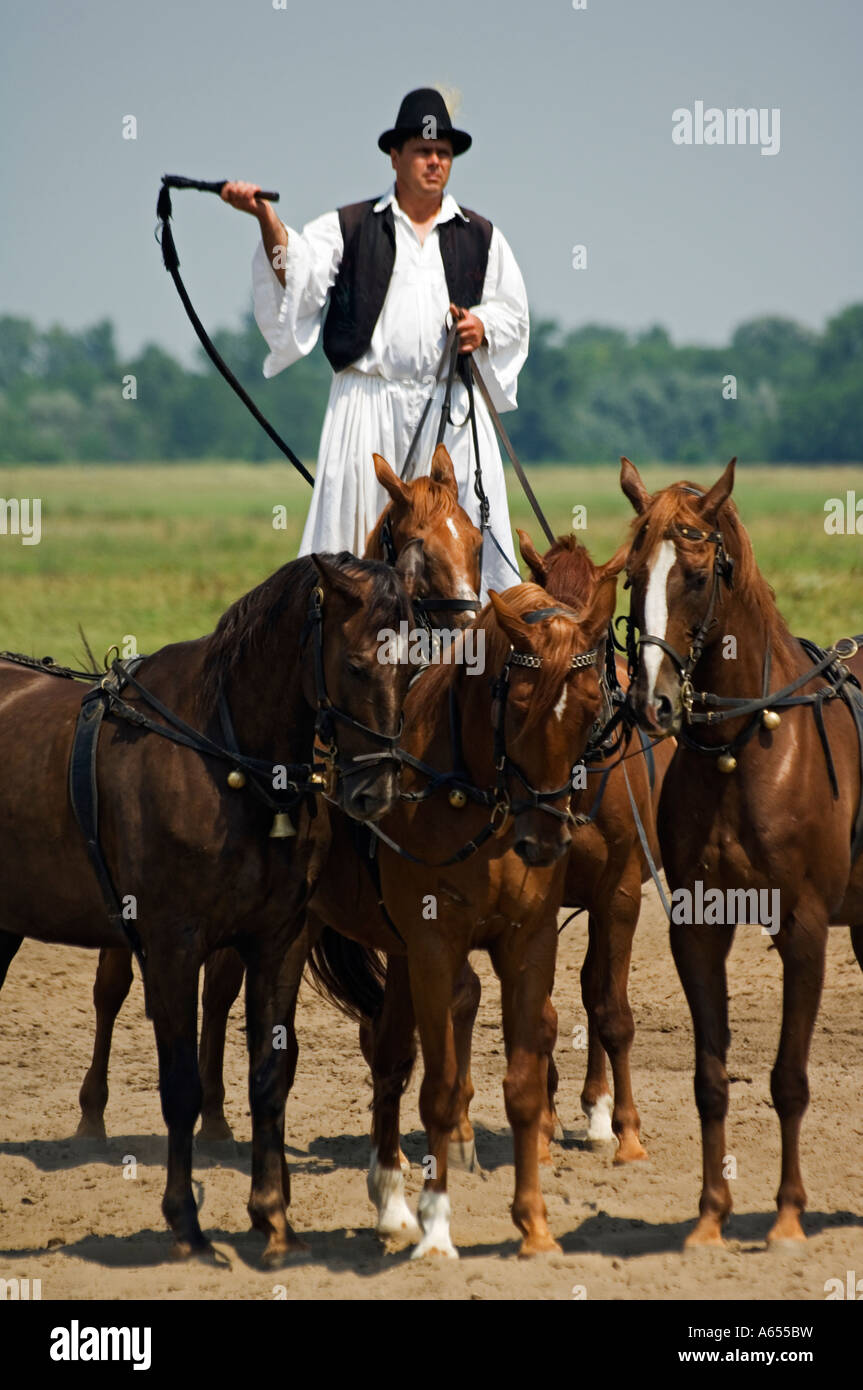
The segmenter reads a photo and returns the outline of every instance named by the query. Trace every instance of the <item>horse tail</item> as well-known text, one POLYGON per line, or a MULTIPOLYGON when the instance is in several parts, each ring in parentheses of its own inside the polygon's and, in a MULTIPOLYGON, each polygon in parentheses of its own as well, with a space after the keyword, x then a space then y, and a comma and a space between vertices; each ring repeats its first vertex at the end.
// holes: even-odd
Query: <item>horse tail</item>
POLYGON ((344 936, 326 925, 310 953, 308 961, 308 970, 314 989, 348 1017, 361 1024, 368 1024, 379 1014, 383 1006, 386 966, 381 954, 344 936))

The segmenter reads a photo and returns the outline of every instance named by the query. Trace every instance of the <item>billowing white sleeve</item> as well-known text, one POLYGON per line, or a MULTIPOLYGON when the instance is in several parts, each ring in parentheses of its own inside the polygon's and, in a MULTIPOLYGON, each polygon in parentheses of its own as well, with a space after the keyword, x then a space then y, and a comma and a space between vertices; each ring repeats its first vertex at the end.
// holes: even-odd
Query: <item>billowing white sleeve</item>
POLYGON ((470 311, 482 319, 489 345, 474 352, 476 363, 488 386, 490 396, 500 413, 517 407, 517 377, 528 355, 529 337, 529 310, 524 282, 512 251, 503 235, 493 227, 482 301, 470 311))
POLYGON ((342 257, 343 243, 337 211, 329 212, 306 224, 301 233, 287 226, 288 240, 285 258, 285 289, 269 261, 262 241, 258 244, 253 261, 253 294, 255 319, 270 349, 263 363, 263 377, 270 378, 314 349, 320 332, 327 294, 335 280, 342 257))

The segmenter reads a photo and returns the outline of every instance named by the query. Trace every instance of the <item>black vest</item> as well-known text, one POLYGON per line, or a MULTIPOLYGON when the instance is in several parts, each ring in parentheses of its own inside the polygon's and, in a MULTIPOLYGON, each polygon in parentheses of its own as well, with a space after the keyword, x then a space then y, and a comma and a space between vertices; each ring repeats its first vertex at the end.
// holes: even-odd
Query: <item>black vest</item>
MULTIPOLYGON (((343 254, 338 274, 333 286, 323 329, 323 349, 334 371, 341 371, 359 359, 367 350, 387 293, 395 259, 396 244, 394 218, 391 203, 380 213, 373 213, 377 198, 340 208, 338 213, 343 242, 343 254)), ((493 224, 472 211, 463 208, 468 223, 457 216, 438 226, 439 243, 450 301, 467 309, 480 303, 485 279, 493 224)))

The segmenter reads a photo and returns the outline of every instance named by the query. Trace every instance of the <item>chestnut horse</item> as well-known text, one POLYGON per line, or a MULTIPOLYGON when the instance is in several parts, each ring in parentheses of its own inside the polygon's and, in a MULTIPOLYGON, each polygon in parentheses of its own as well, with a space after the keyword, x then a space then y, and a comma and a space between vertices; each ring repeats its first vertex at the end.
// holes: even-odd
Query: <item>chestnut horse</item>
MULTIPOLYGON (((274 1049, 274 1028, 293 1033, 291 978, 280 966, 303 920, 303 908, 327 850, 327 814, 314 815, 314 776, 297 784, 294 838, 271 838, 272 814, 265 791, 272 770, 311 764, 314 734, 328 731, 330 794, 349 814, 364 819, 383 814, 398 794, 394 750, 409 668, 378 662, 377 630, 412 617, 407 591, 389 567, 343 555, 307 558, 289 563, 231 607, 211 636, 168 646, 142 661, 135 678, 164 709, 203 733, 194 751, 107 711, 98 753, 99 829, 103 853, 141 942, 146 1002, 156 1036, 162 1109, 170 1134, 164 1210, 179 1256, 214 1257, 200 1227, 191 1185, 192 1134, 201 1101, 196 1032, 198 974, 208 953, 231 942, 246 966, 249 1078, 253 1139, 250 1217, 268 1239, 266 1260, 278 1260, 295 1241, 284 1212, 290 1189, 284 1155, 284 1104, 290 1079, 291 1049, 274 1049), (245 792, 236 771, 228 782, 225 761, 200 744, 230 748, 229 726, 244 757, 258 759, 266 774, 259 801, 252 767, 245 792)), ((0 981, 23 937, 113 952, 124 936, 109 918, 68 794, 69 757, 82 694, 75 684, 4 660, 0 664, 0 755, 9 771, 0 790, 0 825, 8 850, 0 869, 0 981)), ((154 707, 134 684, 125 706, 140 717, 154 707)))
POLYGON ((806 1204, 798 1151, 800 1125, 808 1102, 807 1060, 822 986, 828 925, 849 923, 855 954, 863 967, 863 857, 852 852, 861 794, 861 753, 851 705, 861 697, 848 674, 863 675, 863 662, 852 639, 815 658, 791 635, 757 566, 752 547, 732 499, 734 460, 707 493, 690 483, 676 483, 650 496, 633 464, 623 459, 620 485, 637 513, 626 565, 632 588, 631 620, 641 633, 631 699, 645 729, 676 733, 679 745, 665 778, 657 825, 673 900, 669 939, 695 1027, 695 1098, 702 1124, 703 1178, 699 1219, 686 1244, 722 1244, 721 1228, 733 1205, 723 1169, 729 1084, 725 1061, 729 1042, 726 962, 737 920, 763 920, 761 892, 779 893, 777 922, 769 921, 784 972, 781 1032, 770 1092, 780 1121, 782 1155, 776 1217, 768 1241, 803 1241, 800 1217, 806 1204), (710 912, 677 910, 712 894, 710 912))
MULTIPOLYGON (((397 568, 413 600, 415 613, 433 629, 441 624, 457 628, 470 621, 480 607, 477 597, 480 585, 482 536, 458 503, 458 487, 449 454, 443 444, 435 450, 429 474, 405 484, 379 455, 373 456, 376 476, 391 498, 369 536, 366 551, 367 559, 385 561, 397 568)), ((227 1019, 242 985, 244 965, 239 953, 230 949, 212 952, 205 964, 199 1063, 202 1087, 200 1140, 214 1145, 234 1138, 224 1110, 223 1066, 227 1019)), ((80 1091, 81 1118, 77 1132, 79 1137, 105 1138, 104 1114, 108 1098, 108 1070, 113 1027, 133 981, 131 954, 121 949, 101 953, 94 990, 96 1024, 93 1057, 80 1091)), ((292 944, 290 954, 301 970, 312 939, 306 934, 292 944)), ((368 1030, 362 1029, 361 1042, 370 1060, 368 1030)))
MULTIPOLYGON (((630 1057, 635 1028, 627 994, 631 947, 641 905, 641 884, 650 877, 632 812, 621 756, 626 756, 626 775, 655 860, 660 861, 655 819, 663 777, 674 751, 674 740, 662 739, 652 751, 653 776, 636 737, 633 749, 628 738, 592 762, 586 788, 574 791, 571 804, 576 823, 571 826, 572 842, 564 885, 563 906, 588 910, 588 947, 582 972, 582 997, 588 1020, 587 1072, 580 1102, 588 1120, 588 1140, 599 1143, 617 1140, 616 1163, 647 1157, 640 1141, 640 1121, 632 1094, 630 1057), (615 1086, 613 1105, 606 1074, 606 1054, 610 1055, 615 1086)), ((560 537, 544 556, 539 555, 526 532, 518 531, 521 553, 534 581, 575 611, 589 610, 600 583, 623 568, 625 549, 599 567, 573 535, 560 537)), ((453 1006, 456 1046, 464 1081, 465 1104, 452 1133, 449 1162, 472 1168, 476 1165, 475 1140, 467 1111, 474 1092, 470 1076, 471 1037, 481 993, 480 979, 468 963, 460 976, 453 1006)), ((543 1114, 540 1131, 540 1162, 551 1163, 549 1143, 555 1128, 554 1097, 558 1073, 549 1056, 549 1103, 543 1114)), ((332 947, 331 937, 313 948, 312 963, 319 981, 347 1012, 358 1015, 357 999, 339 999, 321 945, 332 947)), ((384 1002, 371 979, 366 983, 368 1027, 384 1002)), ((544 1034, 553 1041, 557 1032, 557 1014, 549 999, 544 1014, 544 1034)), ((377 1226, 381 1235, 397 1234, 388 1209, 377 1226)), ((627 684, 626 665, 616 662, 620 685, 627 684)), ((397 958, 389 962, 388 971, 400 969, 397 958)), ((402 1210, 398 1229, 408 1229, 402 1210)), ((371 1063, 371 1050, 363 1048, 371 1063)))
MULTIPOLYGON (((450 1234, 447 1169, 450 1135, 465 1108, 467 1077, 453 1027, 453 989, 472 949, 487 949, 501 983, 507 1071, 503 1092, 515 1147, 516 1190, 511 1214, 522 1235, 521 1254, 555 1249, 539 1185, 538 1152, 551 1042, 543 1014, 553 982, 557 937, 556 922, 570 845, 570 780, 600 709, 599 679, 607 625, 613 613, 616 579, 603 580, 588 610, 578 615, 532 583, 494 594, 475 625, 484 638, 489 679, 471 679, 462 666, 439 666, 411 686, 404 707, 402 799, 380 824, 379 887, 351 851, 346 819, 334 818, 330 860, 340 871, 322 874, 308 913, 373 952, 386 951, 389 959, 383 1008, 373 1023, 374 1126, 369 1191, 378 1208, 378 1231, 420 1238, 413 1255, 456 1255, 450 1234), (413 1061, 414 1019, 418 1025, 425 1069, 419 1104, 428 1142, 428 1171, 419 1203, 420 1232, 407 1207, 399 1158, 399 1100, 413 1061)), ((343 999, 356 997, 355 978, 338 980, 338 962, 330 974, 343 999)))
MULTIPOLYGON (((617 1139, 616 1163, 647 1157, 640 1141, 640 1121, 632 1093, 630 1058, 635 1026, 626 993, 632 945, 641 905, 641 886, 650 876, 634 819, 623 768, 656 864, 661 862, 655 822, 663 780, 674 751, 673 740, 663 740, 642 757, 638 734, 624 738, 603 757, 592 760, 586 788, 573 794, 572 844, 564 888, 563 905, 588 911, 588 945, 581 976, 583 1006, 588 1019, 587 1072, 581 1098, 582 1109, 588 1118, 588 1140, 601 1142, 617 1139), (606 1077, 606 1053, 611 1061, 614 1083, 613 1106, 606 1077)), ((623 550, 603 565, 596 565, 574 535, 561 537, 541 558, 525 532, 518 531, 521 552, 534 580, 559 600, 579 611, 590 606, 599 583, 622 570, 625 557, 623 550)), ((626 665, 617 661, 617 677, 622 688, 627 685, 626 665)))

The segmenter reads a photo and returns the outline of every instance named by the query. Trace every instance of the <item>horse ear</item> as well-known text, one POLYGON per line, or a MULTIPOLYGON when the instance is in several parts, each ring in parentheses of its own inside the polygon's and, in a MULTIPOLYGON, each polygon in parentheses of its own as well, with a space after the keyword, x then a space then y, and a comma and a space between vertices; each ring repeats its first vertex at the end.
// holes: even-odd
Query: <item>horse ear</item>
POLYGON ((542 587, 546 587, 547 570, 543 560, 536 550, 527 532, 517 528, 520 554, 530 570, 533 581, 542 587))
POLYGON ((401 501, 407 503, 410 499, 410 486, 401 480, 396 474, 385 459, 377 453, 373 453, 373 462, 377 480, 389 495, 392 501, 397 502, 401 501))
POLYGON ((595 570, 597 582, 607 577, 617 577, 624 568, 629 550, 628 542, 623 544, 609 560, 595 570))
POLYGON ((425 574, 425 558, 422 538, 414 537, 403 548, 396 561, 395 570, 401 579, 412 600, 416 595, 419 584, 425 574))
POLYGON ((431 479, 447 487, 454 495, 457 501, 458 493, 458 486, 450 454, 442 443, 436 447, 432 460, 430 475, 431 479))
POLYGON ((321 556, 313 553, 311 557, 319 576, 325 595, 338 595, 346 602, 353 607, 361 606, 363 601, 362 590, 356 580, 321 556))
POLYGON ((497 621, 510 640, 514 644, 528 639, 529 629, 522 619, 496 591, 489 590, 488 596, 494 610, 497 621))
POLYGON ((716 522, 719 510, 731 495, 733 489, 735 474, 735 467, 737 460, 735 456, 729 463, 721 476, 714 484, 706 495, 699 501, 698 506, 703 517, 712 524, 716 522))
POLYGON ((627 457, 621 456, 621 463, 620 484, 623 492, 639 515, 645 511, 650 499, 650 495, 647 491, 634 464, 627 457))
POLYGON ((579 620, 586 633, 588 642, 594 647, 606 629, 614 616, 616 602, 617 574, 606 574, 597 585, 589 609, 581 616, 579 620))

